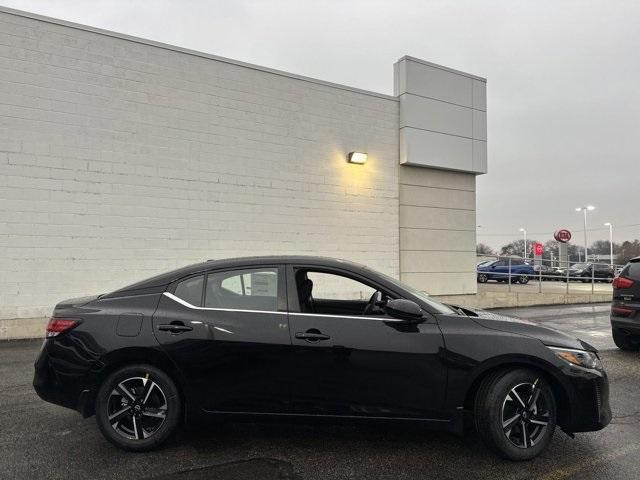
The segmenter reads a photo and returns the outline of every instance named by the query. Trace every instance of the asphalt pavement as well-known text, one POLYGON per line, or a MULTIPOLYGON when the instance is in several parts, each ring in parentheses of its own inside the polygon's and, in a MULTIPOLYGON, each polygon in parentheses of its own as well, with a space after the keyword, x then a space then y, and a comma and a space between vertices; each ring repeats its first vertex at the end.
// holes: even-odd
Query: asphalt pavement
POLYGON ((612 348, 612 342, 604 337, 607 306, 534 307, 510 312, 556 328, 577 332, 602 349, 601 356, 611 379, 611 401, 614 413, 612 424, 600 432, 577 434, 574 440, 557 431, 549 449, 536 459, 526 463, 512 463, 498 458, 484 448, 475 434, 461 439, 450 434, 431 432, 419 427, 366 425, 231 424, 203 426, 196 431, 182 432, 159 451, 137 454, 120 451, 102 438, 93 418, 83 419, 76 412, 42 402, 31 388, 33 363, 41 341, 0 342, 0 479, 161 479, 165 480, 324 479, 533 479, 550 480, 573 479, 639 479, 640 452, 640 353, 624 353, 612 348))
POLYGON ((496 309, 492 311, 519 318, 530 320, 547 327, 569 333, 589 343, 600 350, 613 349, 615 345, 611 336, 610 315, 610 303, 602 304, 588 304, 543 306, 502 309, 496 309))

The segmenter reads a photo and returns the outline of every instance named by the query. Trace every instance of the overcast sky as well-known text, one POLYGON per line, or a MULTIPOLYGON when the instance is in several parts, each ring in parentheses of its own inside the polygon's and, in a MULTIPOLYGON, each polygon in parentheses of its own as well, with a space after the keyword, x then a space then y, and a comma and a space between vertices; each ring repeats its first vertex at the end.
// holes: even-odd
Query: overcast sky
POLYGON ((640 2, 636 1, 440 1, 418 0, 306 1, 125 0, 0 0, 3 5, 155 40, 343 84, 390 94, 393 90, 392 63, 407 54, 488 78, 489 174, 478 178, 478 240, 497 246, 519 236, 518 228, 526 227, 533 237, 547 241, 556 228, 569 227, 581 241, 582 219, 574 207, 593 203, 597 209, 589 214, 592 239, 609 238, 604 222, 614 222, 617 240, 640 237, 640 84, 640 2))

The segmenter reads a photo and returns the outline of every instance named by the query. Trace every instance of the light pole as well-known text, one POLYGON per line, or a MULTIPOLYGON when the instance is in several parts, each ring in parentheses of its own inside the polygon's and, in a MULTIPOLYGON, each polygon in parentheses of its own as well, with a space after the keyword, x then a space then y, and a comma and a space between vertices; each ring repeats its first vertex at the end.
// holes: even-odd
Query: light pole
POLYGON ((520 228, 519 231, 523 233, 524 248, 523 249, 523 257, 526 261, 527 255, 527 232, 525 228, 520 228))
POLYGON ((604 224, 604 225, 609 227, 609 231, 610 249, 610 264, 613 269, 613 227, 612 223, 608 222, 604 224))
POLYGON ((584 218, 584 253, 585 257, 584 262, 588 262, 588 254, 587 231, 587 211, 591 211, 595 209, 595 207, 591 205, 587 205, 589 206, 577 207, 574 209, 578 212, 582 211, 584 218))

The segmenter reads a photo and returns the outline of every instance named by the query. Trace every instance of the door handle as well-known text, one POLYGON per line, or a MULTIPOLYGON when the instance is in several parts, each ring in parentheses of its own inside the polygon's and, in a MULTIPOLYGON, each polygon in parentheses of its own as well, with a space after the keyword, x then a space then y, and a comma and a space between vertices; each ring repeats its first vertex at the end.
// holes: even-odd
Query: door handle
POLYGON ((295 334, 295 338, 299 339, 303 339, 309 342, 313 342, 317 341, 326 340, 330 339, 330 336, 323 334, 319 332, 309 332, 301 333, 303 332, 299 332, 295 334))
POLYGON ((174 322, 170 324, 164 324, 158 325, 158 330, 165 331, 169 332, 173 334, 177 334, 193 330, 193 327, 188 326, 181 322, 174 322))

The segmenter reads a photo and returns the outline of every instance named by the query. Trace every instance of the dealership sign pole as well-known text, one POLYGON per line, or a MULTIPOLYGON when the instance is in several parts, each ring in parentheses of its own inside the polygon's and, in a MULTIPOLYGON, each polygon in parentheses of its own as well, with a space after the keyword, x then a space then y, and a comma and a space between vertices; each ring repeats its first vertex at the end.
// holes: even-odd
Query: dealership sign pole
POLYGON ((561 229, 554 232, 554 239, 558 242, 559 264, 560 266, 565 268, 566 272, 566 292, 568 295, 569 287, 569 270, 568 247, 567 243, 571 240, 572 236, 570 231, 566 229, 561 229))
POLYGON ((534 256, 534 265, 538 266, 539 293, 542 293, 542 268, 543 262, 542 258, 543 252, 543 244, 539 242, 534 242, 532 245, 532 249, 534 256))

